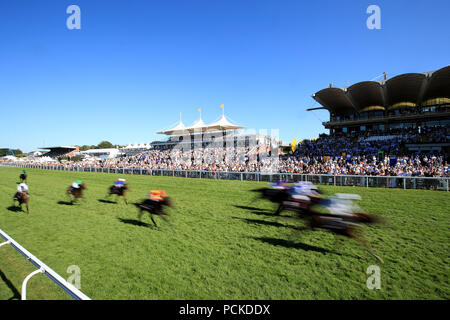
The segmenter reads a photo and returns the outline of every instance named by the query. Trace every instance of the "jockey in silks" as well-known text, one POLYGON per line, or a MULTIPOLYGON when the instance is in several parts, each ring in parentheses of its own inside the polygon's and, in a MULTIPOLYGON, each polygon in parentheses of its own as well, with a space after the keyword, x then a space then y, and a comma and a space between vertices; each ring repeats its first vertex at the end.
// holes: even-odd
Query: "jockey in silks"
POLYGON ((167 193, 163 190, 150 190, 148 194, 149 199, 153 201, 160 202, 162 202, 163 201, 166 196, 167 198, 167 193))
POLYGON ((29 198, 28 190, 29 190, 28 186, 24 183, 20 183, 17 187, 17 191, 15 195, 14 196, 14 200, 20 201, 18 202, 21 203, 25 200, 29 198))
POLYGON ((82 181, 80 180, 76 180, 78 181, 73 182, 71 186, 70 192, 72 193, 75 189, 79 189, 82 183, 82 181))
POLYGON ((274 183, 270 184, 272 188, 277 189, 283 190, 285 189, 289 189, 289 185, 288 187, 285 183, 287 182, 283 181, 280 180, 274 183))
POLYGON ((119 188, 123 188, 126 184, 126 180, 121 178, 117 179, 114 183, 114 187, 119 188))
POLYGON ((26 181, 27 177, 27 172, 26 170, 22 170, 21 175, 20 173, 20 178, 21 182, 26 181))
POLYGON ((297 198, 302 199, 302 197, 308 197, 308 198, 321 196, 318 189, 315 185, 310 182, 306 181, 301 181, 296 183, 288 190, 288 191, 291 197, 295 199, 297 198))

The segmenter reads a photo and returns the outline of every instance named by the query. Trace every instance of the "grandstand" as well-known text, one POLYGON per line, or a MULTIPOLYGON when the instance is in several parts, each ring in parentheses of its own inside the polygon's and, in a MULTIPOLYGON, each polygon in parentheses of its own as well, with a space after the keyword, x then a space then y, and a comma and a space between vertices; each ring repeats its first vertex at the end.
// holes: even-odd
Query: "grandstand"
POLYGON ((204 148, 212 146, 219 147, 236 147, 241 146, 246 147, 267 146, 275 148, 281 143, 276 137, 263 134, 257 134, 249 131, 244 133, 242 131, 245 127, 234 124, 228 120, 223 110, 222 116, 216 121, 210 124, 205 124, 201 117, 191 126, 187 127, 182 123, 181 114, 178 124, 171 128, 157 133, 167 135, 168 139, 164 141, 155 141, 151 143, 153 149, 165 150, 174 148, 176 146, 182 147, 187 149, 204 148))
POLYGON ((39 149, 45 150, 49 150, 49 151, 41 155, 41 157, 48 157, 54 159, 64 156, 70 157, 79 152, 79 147, 77 146, 58 146, 54 147, 44 147, 39 149))
POLYGON ((448 131, 450 127, 450 66, 431 72, 402 74, 389 79, 385 75, 383 81, 363 81, 344 88, 334 88, 332 85, 315 93, 313 97, 322 107, 306 109, 310 110, 327 109, 330 113, 330 120, 323 123, 324 127, 330 130, 330 136, 358 136, 360 140, 374 140, 373 136, 378 136, 377 140, 388 140, 394 137, 416 134, 419 138, 405 145, 408 150, 428 152, 433 151, 449 154, 449 146, 448 131))

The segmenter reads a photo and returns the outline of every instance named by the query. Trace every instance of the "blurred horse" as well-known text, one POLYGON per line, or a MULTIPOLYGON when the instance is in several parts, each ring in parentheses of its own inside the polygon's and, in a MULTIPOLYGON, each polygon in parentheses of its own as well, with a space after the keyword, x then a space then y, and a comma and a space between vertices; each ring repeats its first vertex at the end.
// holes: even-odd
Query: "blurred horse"
POLYGON ((87 189, 84 183, 80 183, 78 188, 74 188, 73 186, 69 186, 67 190, 67 194, 70 196, 71 194, 73 197, 72 201, 71 199, 71 204, 75 203, 78 199, 83 198, 83 190, 87 189))
POLYGON ((27 213, 29 213, 29 196, 27 192, 25 191, 21 192, 19 191, 14 195, 13 200, 14 205, 15 205, 15 201, 18 201, 18 204, 21 210, 23 211, 22 205, 25 204, 27 209, 27 213))
POLYGON ((21 182, 22 183, 27 181, 27 174, 25 173, 21 173, 19 177, 21 182))
MULTIPOLYGON (((384 263, 383 259, 378 256, 373 252, 363 236, 357 233, 359 227, 364 224, 368 225, 379 222, 378 218, 373 215, 368 213, 360 212, 359 207, 355 205, 353 206, 358 212, 352 212, 351 205, 350 203, 342 205, 334 204, 328 206, 330 213, 323 213, 315 211, 315 207, 312 209, 309 224, 312 229, 318 228, 328 230, 333 233, 354 239, 356 241, 365 247, 371 255, 372 255, 381 262, 384 263)), ((329 203, 326 198, 323 202, 329 203)))
POLYGON ((127 205, 128 203, 126 199, 125 191, 128 190, 128 186, 129 185, 125 184, 120 187, 115 185, 112 185, 108 190, 107 198, 108 196, 108 198, 112 196, 112 195, 116 195, 119 197, 123 197, 124 200, 127 205))
POLYGON ((310 214, 310 207, 315 204, 318 203, 321 198, 319 195, 315 196, 309 195, 291 195, 287 189, 260 188, 260 189, 251 190, 260 194, 258 198, 265 199, 278 205, 278 206, 274 214, 278 216, 282 211, 287 210, 293 211, 297 213, 300 217, 310 214))
POLYGON ((173 207, 171 200, 167 197, 165 197, 161 199, 163 200, 158 200, 146 199, 142 201, 139 203, 135 203, 135 205, 139 210, 139 220, 141 220, 142 215, 145 211, 149 213, 151 219, 155 226, 158 226, 153 218, 153 215, 158 215, 162 217, 163 218, 168 215, 168 213, 164 211, 165 207, 173 207))

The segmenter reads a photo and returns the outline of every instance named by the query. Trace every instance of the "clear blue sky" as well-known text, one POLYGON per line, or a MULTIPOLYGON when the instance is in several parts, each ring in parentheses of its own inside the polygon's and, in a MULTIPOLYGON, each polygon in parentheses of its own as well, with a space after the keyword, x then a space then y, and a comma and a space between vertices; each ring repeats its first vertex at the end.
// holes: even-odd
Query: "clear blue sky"
POLYGON ((431 71, 450 64, 450 0, 415 1, 405 0, 341 0, 289 1, 239 0, 140 1, 60 0, 47 1, 1 0, 0 7, 0 146, 31 151, 43 146, 96 144, 105 139, 118 144, 149 142, 164 137, 155 133, 176 123, 182 111, 184 124, 189 125, 198 118, 198 108, 202 108, 204 122, 212 122, 221 115, 220 103, 225 105, 227 115, 237 123, 253 129, 279 129, 281 140, 312 138, 325 131, 320 120, 328 120, 328 111, 305 112, 306 107, 319 106, 310 96, 330 83, 339 87, 374 78, 386 70, 389 78, 402 73, 431 71), (81 9, 81 30, 68 30, 66 26, 66 7, 76 3, 81 9), (367 7, 376 3, 381 9, 381 30, 370 30, 366 27, 367 7))

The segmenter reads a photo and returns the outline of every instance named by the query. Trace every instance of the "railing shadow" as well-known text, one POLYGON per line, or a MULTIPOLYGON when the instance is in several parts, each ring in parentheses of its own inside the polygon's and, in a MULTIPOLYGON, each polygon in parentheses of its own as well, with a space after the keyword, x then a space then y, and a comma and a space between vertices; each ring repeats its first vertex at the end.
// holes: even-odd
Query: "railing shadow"
POLYGON ((13 293, 13 296, 6 300, 16 300, 14 299, 20 300, 21 298, 21 294, 13 284, 6 276, 2 271, 1 269, 0 271, 0 278, 13 293))

